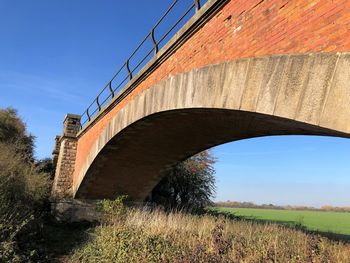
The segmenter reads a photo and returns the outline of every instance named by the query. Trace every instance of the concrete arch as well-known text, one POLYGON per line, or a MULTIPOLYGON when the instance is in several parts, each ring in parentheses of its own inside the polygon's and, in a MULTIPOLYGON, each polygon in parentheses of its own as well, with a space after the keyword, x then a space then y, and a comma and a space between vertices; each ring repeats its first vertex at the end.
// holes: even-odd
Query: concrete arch
POLYGON ((138 201, 142 201, 152 189, 167 169, 177 162, 204 149, 230 141, 260 136, 295 134, 326 135, 331 136, 350 137, 350 55, 346 53, 316 53, 314 54, 284 55, 242 59, 215 64, 170 77, 143 91, 119 111, 100 134, 89 153, 83 166, 75 170, 73 181, 73 191, 76 198, 111 198, 118 193, 128 194, 138 201))

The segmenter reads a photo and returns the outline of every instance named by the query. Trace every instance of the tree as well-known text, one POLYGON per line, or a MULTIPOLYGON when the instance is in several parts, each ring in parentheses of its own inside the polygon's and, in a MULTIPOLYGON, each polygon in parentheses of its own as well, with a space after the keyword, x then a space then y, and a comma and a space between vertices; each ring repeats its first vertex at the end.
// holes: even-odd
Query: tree
POLYGON ((53 180, 54 179, 55 167, 53 162, 51 158, 43 158, 45 159, 37 160, 35 164, 36 168, 37 171, 41 173, 45 173, 50 175, 51 180, 53 180))
POLYGON ((213 197, 216 190, 213 164, 216 162, 210 151, 204 151, 176 165, 169 171, 168 175, 163 178, 153 190, 151 195, 148 201, 155 204, 164 206, 167 209, 198 210, 212 204, 211 197, 213 197))
POLYGON ((34 137, 27 133, 24 122, 18 116, 16 110, 9 108, 5 109, 0 109, 0 262, 33 262, 22 255, 25 251, 18 244, 28 244, 28 240, 31 240, 36 233, 33 229, 38 228, 41 224, 42 213, 46 206, 50 188, 50 183, 49 176, 45 171, 48 165, 40 163, 36 164, 33 156, 34 148, 34 137))
POLYGON ((27 160, 32 161, 34 160, 34 141, 35 137, 32 135, 27 133, 25 124, 18 115, 17 110, 10 108, 6 108, 4 109, 0 109, 0 142, 7 143, 13 145, 16 149, 16 151, 26 157, 27 160))
POLYGON ((50 159, 35 161, 33 156, 34 150, 34 136, 27 133, 25 124, 18 115, 16 110, 12 108, 7 108, 3 109, 0 109, 0 198, 8 199, 12 202, 18 201, 22 202, 26 205, 30 205, 30 201, 34 202, 42 198, 43 193, 47 194, 49 185, 48 180, 48 173, 52 170, 50 159))

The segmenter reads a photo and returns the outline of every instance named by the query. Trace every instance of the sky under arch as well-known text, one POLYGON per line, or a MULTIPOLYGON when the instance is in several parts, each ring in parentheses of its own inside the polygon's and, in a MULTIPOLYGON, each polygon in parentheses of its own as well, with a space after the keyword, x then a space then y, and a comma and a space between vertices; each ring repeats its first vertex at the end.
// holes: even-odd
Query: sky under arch
POLYGON ((305 205, 318 207, 327 204, 338 206, 350 206, 350 139, 320 136, 268 136, 237 141, 217 146, 212 150, 218 161, 215 165, 218 190, 216 200, 252 201, 256 203, 271 203, 281 205, 305 205))

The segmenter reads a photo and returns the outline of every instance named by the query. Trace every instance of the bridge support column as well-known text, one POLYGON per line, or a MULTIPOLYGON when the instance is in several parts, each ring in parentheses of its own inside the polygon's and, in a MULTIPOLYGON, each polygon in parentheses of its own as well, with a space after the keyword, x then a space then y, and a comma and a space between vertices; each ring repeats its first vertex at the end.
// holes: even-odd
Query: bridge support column
POLYGON ((53 152, 53 158, 56 163, 55 177, 52 189, 52 197, 55 199, 73 198, 72 185, 72 178, 74 170, 77 147, 77 138, 76 136, 80 128, 80 120, 81 116, 73 114, 67 114, 63 122, 64 126, 63 131, 63 135, 60 137, 56 136, 55 148, 53 152))
POLYGON ((52 153, 52 159, 54 168, 56 168, 58 160, 59 153, 60 149, 61 141, 60 143, 61 139, 61 136, 59 135, 58 134, 55 138, 55 142, 54 149, 52 153))

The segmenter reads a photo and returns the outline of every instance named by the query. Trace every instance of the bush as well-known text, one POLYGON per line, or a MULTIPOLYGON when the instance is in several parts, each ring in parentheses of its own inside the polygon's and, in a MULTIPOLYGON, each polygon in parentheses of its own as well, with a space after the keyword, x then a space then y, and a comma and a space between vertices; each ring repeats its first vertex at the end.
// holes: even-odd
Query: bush
POLYGON ((28 261, 36 257, 36 251, 29 249, 23 249, 22 245, 26 245, 33 241, 32 239, 38 229, 40 228, 43 209, 46 205, 50 187, 50 179, 47 173, 40 171, 38 165, 36 165, 33 156, 34 137, 27 134, 25 125, 21 119, 17 116, 17 112, 13 109, 0 109, 0 262, 19 262, 28 261))
POLYGON ((162 206, 168 210, 174 210, 174 209, 190 211, 200 211, 205 207, 212 204, 211 199, 214 196, 216 188, 215 183, 215 171, 213 167, 215 160, 209 151, 205 151, 196 155, 173 167, 169 172, 159 183, 153 190, 150 199, 146 201, 162 206))
POLYGON ((48 197, 50 185, 48 174, 38 172, 33 164, 26 161, 14 145, 0 142, 0 209, 0 261, 8 262, 12 260, 16 263, 21 256, 15 254, 19 251, 17 240, 30 225, 31 229, 40 215, 40 211, 48 197))
POLYGON ((120 195, 122 196, 118 196, 115 200, 108 200, 108 199, 100 201, 98 204, 98 208, 102 215, 102 221, 105 223, 111 223, 111 222, 123 220, 127 214, 128 210, 129 210, 128 205, 129 205, 131 200, 130 199, 127 195, 120 195))

